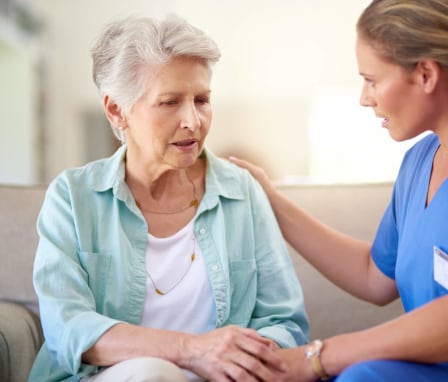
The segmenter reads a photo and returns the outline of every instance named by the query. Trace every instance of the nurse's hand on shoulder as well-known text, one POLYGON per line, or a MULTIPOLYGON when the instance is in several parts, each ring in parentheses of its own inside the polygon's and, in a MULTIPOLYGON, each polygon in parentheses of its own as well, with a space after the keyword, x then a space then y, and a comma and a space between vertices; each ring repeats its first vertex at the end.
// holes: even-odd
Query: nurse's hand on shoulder
POLYGON ((248 170, 257 180, 261 185, 265 191, 269 195, 270 191, 275 191, 274 185, 263 168, 259 167, 248 161, 231 156, 227 159, 231 162, 239 166, 248 170))
POLYGON ((231 381, 246 382, 257 382, 261 381, 270 382, 284 382, 285 370, 285 364, 278 353, 278 347, 273 345, 271 340, 261 337, 256 331, 236 326, 228 326, 203 334, 193 335, 186 340, 181 351, 189 355, 184 364, 179 366, 189 369, 207 379, 216 382, 227 382, 231 381))

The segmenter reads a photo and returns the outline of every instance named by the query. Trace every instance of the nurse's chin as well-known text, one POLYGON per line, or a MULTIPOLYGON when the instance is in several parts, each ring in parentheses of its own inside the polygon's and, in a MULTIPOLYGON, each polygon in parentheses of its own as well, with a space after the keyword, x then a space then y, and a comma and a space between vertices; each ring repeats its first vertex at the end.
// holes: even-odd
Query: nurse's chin
POLYGON ((391 138, 395 141, 398 142, 403 142, 414 138, 419 135, 417 134, 412 134, 408 132, 401 131, 397 129, 394 129, 389 127, 387 129, 391 138))

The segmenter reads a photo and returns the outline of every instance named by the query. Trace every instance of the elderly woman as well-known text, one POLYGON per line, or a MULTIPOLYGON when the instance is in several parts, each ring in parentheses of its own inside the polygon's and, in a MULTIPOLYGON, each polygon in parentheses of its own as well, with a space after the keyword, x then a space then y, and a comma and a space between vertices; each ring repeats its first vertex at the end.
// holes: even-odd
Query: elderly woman
POLYGON ((203 146, 211 124, 210 84, 212 64, 220 58, 216 44, 199 30, 174 16, 161 21, 144 18, 131 18, 109 24, 92 49, 94 79, 102 97, 105 113, 115 133, 123 144, 112 157, 94 162, 83 167, 65 171, 50 184, 38 221, 39 242, 34 269, 34 282, 39 299, 45 342, 34 364, 29 381, 174 381, 197 380, 230 381, 282 381, 284 363, 277 354, 277 347, 292 347, 306 342, 308 326, 300 287, 282 237, 265 194, 248 172, 216 157, 203 146))

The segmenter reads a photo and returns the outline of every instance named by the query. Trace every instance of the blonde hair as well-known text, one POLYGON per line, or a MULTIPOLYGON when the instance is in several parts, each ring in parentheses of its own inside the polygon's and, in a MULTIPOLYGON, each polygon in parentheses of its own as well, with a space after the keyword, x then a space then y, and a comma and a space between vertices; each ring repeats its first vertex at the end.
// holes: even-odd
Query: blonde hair
POLYGON ((412 68, 423 59, 431 59, 443 66, 448 66, 448 0, 373 0, 360 16, 357 23, 357 30, 360 36, 373 44, 378 50, 384 59, 406 68, 412 68))
MULTIPOLYGON (((211 70, 211 66, 220 59, 220 52, 215 42, 204 34, 201 30, 193 26, 180 17, 174 15, 170 15, 161 21, 152 18, 131 16, 121 20, 115 21, 105 26, 91 50, 93 62, 93 79, 102 97, 106 94, 126 112, 130 111, 135 103, 145 94, 148 78, 148 68, 156 70, 160 66, 177 57, 183 56, 197 58, 204 61, 211 70)), ((125 139, 123 132, 115 127, 111 126, 114 133, 122 143, 125 139)))

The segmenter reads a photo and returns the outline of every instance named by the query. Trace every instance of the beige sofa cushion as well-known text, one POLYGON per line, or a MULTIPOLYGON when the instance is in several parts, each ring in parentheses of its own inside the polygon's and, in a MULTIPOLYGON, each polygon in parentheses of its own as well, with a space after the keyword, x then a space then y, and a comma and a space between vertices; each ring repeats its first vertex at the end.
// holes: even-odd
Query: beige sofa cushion
POLYGON ((44 198, 46 186, 20 187, 0 186, 0 200, 2 204, 0 219, 0 240, 1 244, 0 255, 1 262, 0 271, 0 300, 6 300, 20 302, 37 310, 37 298, 32 283, 32 268, 38 240, 36 229, 36 220, 44 198))
POLYGON ((23 382, 27 380, 30 371, 36 354, 39 349, 43 339, 40 323, 37 315, 23 306, 14 303, 0 302, 0 381, 17 382, 23 382))
MULTIPOLYGON (((318 219, 332 227, 358 238, 370 241, 374 238, 377 227, 390 199, 393 183, 380 183, 378 184, 337 184, 325 185, 279 186, 280 190, 318 219)), ((402 314, 403 310, 400 299, 384 307, 379 307, 355 298, 332 284, 321 275, 290 247, 292 259, 303 288, 305 299, 305 305, 310 321, 310 338, 324 338, 341 333, 364 329, 382 323, 402 314)))

